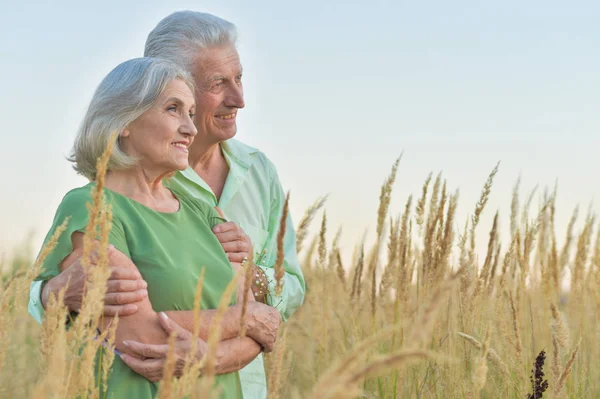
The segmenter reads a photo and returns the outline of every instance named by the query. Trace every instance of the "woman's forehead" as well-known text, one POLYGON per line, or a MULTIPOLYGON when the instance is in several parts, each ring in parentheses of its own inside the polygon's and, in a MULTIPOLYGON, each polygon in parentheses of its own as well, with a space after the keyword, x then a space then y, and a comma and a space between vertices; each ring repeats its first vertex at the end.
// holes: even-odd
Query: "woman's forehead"
POLYGON ((168 84, 164 91, 160 94, 159 99, 178 100, 182 102, 194 102, 194 97, 192 91, 186 82, 180 79, 176 79, 168 84))

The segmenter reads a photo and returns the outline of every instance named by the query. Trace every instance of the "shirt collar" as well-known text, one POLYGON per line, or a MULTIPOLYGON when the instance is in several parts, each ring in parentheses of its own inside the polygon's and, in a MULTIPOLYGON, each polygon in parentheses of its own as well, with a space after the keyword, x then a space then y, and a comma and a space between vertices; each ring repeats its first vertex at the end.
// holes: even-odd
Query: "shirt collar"
POLYGON ((226 141, 221 143, 221 147, 224 153, 229 160, 230 161, 235 161, 238 165, 247 170, 251 166, 255 159, 254 154, 258 153, 257 149, 242 143, 239 141, 234 139, 230 139, 226 141))
POLYGON ((216 197, 206 182, 190 167, 179 173, 187 179, 203 189, 210 198, 211 203, 220 205, 223 210, 245 182, 246 181, 248 172, 252 164, 257 158, 253 155, 260 151, 252 147, 233 139, 230 139, 220 144, 229 167, 229 173, 220 199, 217 203, 216 197))

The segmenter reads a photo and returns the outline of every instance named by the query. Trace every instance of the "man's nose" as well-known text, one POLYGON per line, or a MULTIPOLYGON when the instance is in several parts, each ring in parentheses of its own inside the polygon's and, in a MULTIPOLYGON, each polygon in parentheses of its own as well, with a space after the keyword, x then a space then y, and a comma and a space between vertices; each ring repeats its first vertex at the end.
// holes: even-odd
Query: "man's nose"
POLYGON ((234 107, 239 109, 244 108, 245 104, 243 96, 243 88, 241 84, 239 85, 234 85, 230 86, 230 87, 225 100, 225 105, 229 107, 234 107))

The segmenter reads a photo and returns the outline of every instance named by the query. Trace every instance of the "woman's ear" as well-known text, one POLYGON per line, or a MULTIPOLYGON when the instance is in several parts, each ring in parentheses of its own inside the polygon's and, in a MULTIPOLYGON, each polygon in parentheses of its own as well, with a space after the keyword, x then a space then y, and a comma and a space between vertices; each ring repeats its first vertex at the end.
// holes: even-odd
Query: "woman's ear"
POLYGON ((128 137, 130 134, 130 132, 128 128, 127 128, 123 129, 123 130, 119 136, 119 138, 126 137, 128 137))

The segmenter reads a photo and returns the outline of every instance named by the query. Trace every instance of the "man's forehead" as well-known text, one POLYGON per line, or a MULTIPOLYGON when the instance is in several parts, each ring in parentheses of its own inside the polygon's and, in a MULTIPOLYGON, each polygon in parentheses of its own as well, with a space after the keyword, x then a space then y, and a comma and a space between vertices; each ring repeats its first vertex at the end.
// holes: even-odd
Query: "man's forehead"
POLYGON ((224 75, 232 73, 240 73, 243 68, 237 51, 234 49, 208 49, 197 56, 194 63, 195 75, 200 76, 211 77, 220 75, 224 75))

